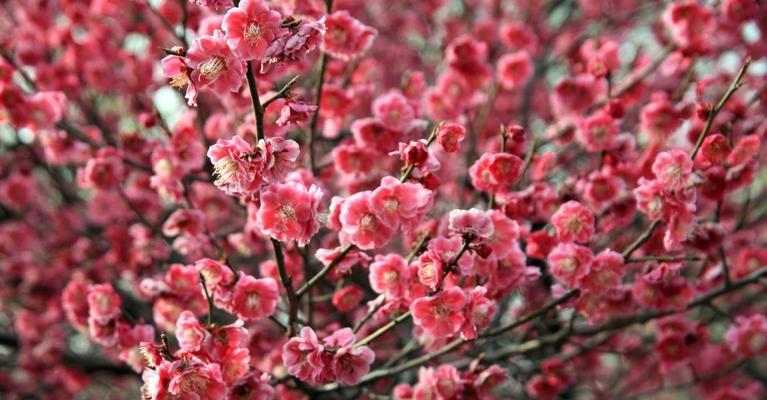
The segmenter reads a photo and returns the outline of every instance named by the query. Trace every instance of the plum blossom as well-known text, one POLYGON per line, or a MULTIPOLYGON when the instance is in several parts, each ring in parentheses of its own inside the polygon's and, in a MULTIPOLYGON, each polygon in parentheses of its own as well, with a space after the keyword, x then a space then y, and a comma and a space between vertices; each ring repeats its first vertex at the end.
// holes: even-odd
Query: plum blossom
POLYGON ((390 298, 396 298, 404 296, 407 292, 410 280, 410 270, 405 259, 401 256, 397 254, 378 255, 370 265, 370 274, 369 276, 371 288, 376 292, 385 295, 390 298))
POLYGON ((515 53, 505 54, 498 59, 497 68, 500 83, 506 90, 512 90, 522 88, 532 76, 534 71, 534 66, 531 57, 527 51, 520 51, 515 53))
POLYGON ((260 194, 260 205, 256 216, 258 228, 262 233, 280 241, 287 241, 296 240, 300 245, 304 246, 321 227, 317 217, 319 210, 319 204, 322 198, 322 192, 318 187, 313 185, 308 189, 298 182, 287 182, 283 184, 270 184, 260 194))
POLYGON ((592 212, 576 201, 569 201, 560 207, 558 211, 551 217, 551 221, 556 229, 557 238, 563 242, 575 241, 581 243, 585 243, 589 241, 595 232, 594 225, 595 218, 592 212))
POLYGON ((186 54, 189 66, 193 69, 191 77, 195 84, 201 88, 208 87, 220 96, 239 90, 242 84, 245 73, 246 66, 243 60, 235 56, 227 44, 225 35, 220 31, 215 31, 212 36, 202 36, 197 38, 186 54))
POLYGON ((366 52, 371 46, 377 34, 377 30, 363 24, 354 18, 346 10, 339 10, 328 16, 325 22, 327 30, 324 35, 324 40, 321 46, 322 50, 334 57, 344 60, 349 60, 359 56, 366 52))
POLYGON ((440 292, 433 296, 419 298, 412 302, 409 309, 412 313, 414 323, 422 328, 432 336, 437 337, 449 337, 459 332, 465 322, 464 309, 467 302, 467 295, 459 288, 453 287, 440 292))
POLYGON ((270 10, 264 0, 242 0, 237 7, 228 10, 222 22, 222 28, 226 35, 227 45, 240 57, 244 60, 259 60, 264 54, 266 49, 279 33, 281 21, 281 17, 278 12, 270 10))
POLYGON ((183 57, 176 55, 169 55, 161 60, 163 72, 166 77, 171 79, 169 83, 171 87, 178 89, 186 88, 185 97, 189 106, 196 106, 198 93, 197 83, 191 79, 192 68, 183 57))
POLYGON ((277 284, 272 278, 265 278, 257 279, 249 275, 243 275, 237 280, 232 297, 232 303, 228 308, 241 319, 246 320, 256 319, 270 316, 274 313, 279 296, 279 292, 277 284))
POLYGON ((460 144, 464 139, 466 132, 465 128, 461 125, 454 123, 443 123, 437 129, 437 141, 444 151, 451 153, 457 153, 460 148, 460 144))
POLYGON ((401 224, 410 226, 418 222, 430 208, 433 202, 433 194, 419 183, 400 183, 397 179, 387 176, 382 179, 379 187, 374 190, 370 197, 370 204, 377 218, 389 226, 395 227, 401 224))
POLYGON ((561 243, 552 249, 547 258, 551 273, 557 280, 570 287, 577 287, 581 279, 589 274, 594 256, 592 250, 586 247, 571 243, 561 243))
POLYGON ((731 350, 744 357, 751 357, 763 354, 767 351, 767 318, 761 314, 754 314, 748 317, 744 316, 736 317, 735 323, 730 326, 724 336, 725 341, 731 350))
POLYGON ((371 203, 372 192, 364 191, 353 195, 346 199, 341 206, 339 218, 342 227, 341 232, 349 241, 362 249, 367 250, 383 246, 392 238, 396 230, 396 226, 391 226, 377 216, 376 212, 371 203))
POLYGON ((449 213, 449 229, 454 233, 460 235, 467 235, 479 238, 488 238, 494 233, 494 227, 492 219, 488 216, 486 212, 476 209, 468 210, 454 210, 449 213))
POLYGON ((495 193, 508 188, 517 181, 520 176, 523 162, 520 158, 512 154, 504 153, 485 153, 469 169, 472 185, 479 190, 491 193, 495 193))

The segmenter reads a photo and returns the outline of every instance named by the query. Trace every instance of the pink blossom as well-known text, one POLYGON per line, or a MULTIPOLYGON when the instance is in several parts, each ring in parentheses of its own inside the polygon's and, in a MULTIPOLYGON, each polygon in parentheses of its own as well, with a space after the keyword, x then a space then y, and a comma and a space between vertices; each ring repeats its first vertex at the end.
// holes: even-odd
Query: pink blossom
POLYGON ((577 287, 579 280, 589 274, 594 255, 591 250, 586 247, 571 243, 561 243, 549 252, 547 259, 551 274, 559 281, 568 286, 573 287, 577 287))
POLYGON ((767 318, 761 314, 754 314, 748 317, 744 316, 737 316, 735 322, 729 328, 723 338, 732 351, 744 357, 752 357, 767 353, 767 318))
POLYGON ((341 383, 347 385, 354 385, 358 383, 363 375, 367 374, 370 370, 371 365, 375 359, 375 353, 367 346, 354 347, 350 346, 345 346, 338 350, 333 358, 332 367, 333 372, 336 376, 336 380, 341 383))
MULTIPOLYGON (((372 258, 365 253, 357 250, 351 250, 336 265, 331 272, 331 275, 336 276, 341 276, 349 272, 353 266, 359 264, 366 266, 372 258)), ((332 249, 318 249, 315 254, 315 257, 326 267, 340 256, 342 249, 340 246, 332 249)))
POLYGON ((311 382, 315 382, 314 376, 318 368, 324 367, 319 361, 323 348, 318 339, 314 331, 308 327, 301 328, 299 335, 292 338, 286 342, 282 349, 282 360, 286 367, 289 374, 295 376, 304 381, 311 382))
POLYGON ((169 55, 161 60, 163 74, 170 79, 169 83, 171 87, 178 89, 186 88, 185 97, 189 106, 196 106, 198 93, 197 84, 191 78, 192 69, 184 58, 176 55, 169 55))
POLYGON ((272 278, 267 278, 257 279, 249 275, 241 275, 235 286, 232 301, 231 312, 235 313, 238 317, 244 320, 250 320, 270 316, 274 313, 279 296, 279 292, 277 284, 272 278))
POLYGON ((372 106, 373 113, 386 127, 397 131, 401 131, 408 128, 415 118, 415 111, 407 98, 403 96, 401 92, 397 91, 391 91, 376 98, 372 106))
POLYGON ((452 153, 457 153, 460 149, 460 144, 464 139, 466 131, 463 126, 455 123, 446 123, 440 125, 437 129, 437 141, 445 152, 452 153))
POLYGON ((398 298, 404 296, 407 292, 410 279, 410 270, 404 258, 397 254, 380 255, 376 256, 375 261, 370 264, 370 272, 369 277, 371 288, 377 293, 383 294, 390 298, 398 298))
POLYGON ((478 332, 489 326, 492 320, 496 310, 496 303, 487 298, 487 288, 480 286, 471 290, 468 294, 467 299, 468 299, 465 311, 465 318, 466 322, 461 332, 463 338, 471 340, 477 337, 478 332))
POLYGON ((216 31, 212 36, 202 36, 197 38, 186 54, 189 65, 193 70, 191 76, 194 83, 200 87, 208 87, 221 97, 229 92, 235 92, 239 90, 242 84, 245 73, 246 66, 244 61, 236 57, 227 45, 225 36, 220 31, 216 31))
POLYGON ((551 217, 551 222, 556 229, 557 237, 560 241, 564 242, 575 241, 581 243, 586 243, 590 240, 594 233, 594 226, 595 218, 592 212, 576 201, 569 201, 560 207, 558 211, 551 217))
MULTIPOLYGON (((224 398, 226 391, 226 386, 224 382, 219 364, 213 363, 205 363, 195 359, 174 361, 169 368, 170 381, 167 384, 167 392, 181 398, 194 398, 210 400, 224 398)), ((144 378, 145 382, 148 380, 144 378)))
POLYGON ((262 162, 264 155, 252 148, 250 144, 239 136, 235 136, 230 140, 219 139, 216 144, 210 147, 207 154, 214 166, 214 172, 217 177, 215 184, 219 189, 232 196, 249 195, 263 185, 263 171, 262 162))
POLYGON ((291 99, 287 99, 280 111, 280 116, 275 123, 279 126, 294 125, 303 123, 310 120, 311 116, 318 108, 316 105, 310 105, 303 102, 295 101, 291 99))
POLYGON ((492 254, 499 259, 505 258, 511 252, 513 248, 510 244, 514 243, 520 237, 520 230, 517 222, 509 218, 501 212, 496 210, 490 210, 488 214, 493 224, 493 233, 483 241, 492 249, 492 254))
MULTIPOLYGON (((453 262, 458 254, 463 244, 463 238, 456 236, 441 236, 428 241, 427 250, 438 256, 441 260, 443 265, 447 265, 453 262)), ((462 256, 457 261, 457 266, 462 275, 470 276, 474 274, 474 254, 471 252, 464 252, 462 256)), ((490 240, 494 237, 494 234, 487 239, 490 240)))
POLYGON ((318 21, 300 22, 297 27, 293 28, 283 33, 270 43, 262 57, 262 70, 270 64, 278 64, 293 61, 300 61, 309 53, 322 43, 326 29, 324 17, 318 21))
POLYGON ((476 209, 468 210, 454 210, 449 213, 449 229, 454 233, 460 235, 468 235, 480 238, 488 238, 494 233, 494 227, 492 219, 488 216, 486 212, 476 209))
POLYGON ((234 275, 231 270, 220 262, 210 259, 205 258, 196 261, 194 266, 198 273, 202 275, 209 288, 214 288, 220 285, 228 285, 234 282, 234 275))
POLYGON ((460 288, 452 287, 441 292, 433 296, 418 298, 410 305, 414 323, 428 332, 431 336, 438 337, 449 337, 460 331, 465 319, 463 312, 467 301, 466 296, 460 288))
POLYGON ((726 137, 719 133, 708 135, 704 140, 700 149, 699 158, 705 162, 714 165, 724 165, 731 150, 731 148, 726 137))
POLYGON ((578 127, 576 131, 576 138, 583 147, 592 152, 599 152, 611 149, 614 146, 615 140, 619 132, 618 126, 615 120, 605 111, 599 110, 590 116, 579 120, 578 127))
POLYGON ((691 52, 704 52, 709 48, 710 44, 711 36, 710 36, 714 18, 713 13, 709 8, 694 1, 688 0, 669 4, 663 15, 663 21, 665 25, 670 31, 674 39, 682 47, 691 52))
POLYGON ((743 23, 753 18, 759 11, 758 3, 751 0, 725 0, 720 3, 722 12, 727 18, 735 22, 743 23))
POLYGON ((123 181, 125 172, 119 152, 114 148, 110 147, 106 147, 99 150, 94 158, 91 158, 87 163, 84 168, 79 169, 77 173, 77 181, 81 187, 93 189, 110 190, 115 188, 123 181))
POLYGON ((180 234, 195 236, 199 235, 205 232, 204 219, 204 213, 199 210, 192 210, 180 209, 171 214, 162 226, 163 234, 170 237, 176 236, 180 234))
POLYGON ((514 155, 506 153, 484 153, 469 169, 472 185, 479 190, 491 193, 497 193, 503 190, 507 190, 515 183, 520 176, 523 162, 520 158, 514 155))
POLYGON ((361 288, 353 284, 344 287, 334 293, 331 299, 331 303, 341 312, 346 313, 356 309, 361 303, 364 297, 364 294, 361 288))
POLYGON ((373 191, 370 197, 370 204, 377 218, 389 226, 395 227, 401 224, 406 225, 413 225, 418 222, 430 208, 433 202, 433 196, 431 192, 418 183, 400 183, 397 179, 388 176, 381 179, 381 185, 373 191))
POLYGON ((264 0, 242 0, 237 7, 230 8, 223 19, 222 28, 226 35, 226 41, 229 47, 240 57, 244 60, 259 60, 271 42, 279 33, 281 17, 278 12, 270 10, 264 0))
POLYGON ((322 50, 334 57, 344 60, 348 60, 358 57, 367 51, 371 46, 373 41, 377 35, 376 29, 366 26, 354 18, 345 10, 339 10, 330 15, 326 18, 325 23, 327 30, 324 34, 324 40, 321 46, 322 50))
POLYGON ((304 246, 320 228, 320 224, 317 218, 322 192, 318 187, 313 185, 308 189, 299 183, 289 182, 283 184, 270 184, 260 194, 260 205, 257 215, 257 225, 261 232, 283 242, 297 240, 300 245, 304 246))
POLYGON ((527 51, 518 51, 518 52, 506 54, 500 57, 497 62, 498 80, 503 87, 508 90, 515 90, 523 87, 532 76, 534 71, 534 66, 531 57, 527 51))
POLYGON ((176 336, 178 340, 180 348, 184 351, 192 352, 201 350, 202 346, 207 334, 205 330, 191 311, 183 311, 180 315, 176 322, 176 336))
POLYGON ((673 271, 666 264, 662 264, 658 268, 645 274, 640 274, 637 278, 632 288, 632 292, 637 302, 641 305, 660 310, 683 310, 693 298, 693 290, 686 278, 673 271))
POLYGON ((397 229, 387 224, 376 216, 376 213, 371 204, 372 192, 366 191, 360 192, 347 198, 342 205, 339 217, 342 227, 341 231, 349 241, 362 249, 367 250, 383 246, 391 239, 397 229))
POLYGON ((552 99, 552 104, 555 111, 558 115, 567 116, 578 116, 596 101, 599 95, 603 90, 603 86, 596 82, 594 76, 590 74, 580 74, 563 80, 555 86, 552 99))
POLYGON ((581 278, 580 286, 585 289, 597 292, 601 292, 608 288, 617 286, 626 272, 623 255, 608 249, 601 252, 595 256, 588 274, 581 278))
POLYGON ((108 284, 100 284, 89 286, 88 291, 87 299, 89 310, 89 316, 93 319, 101 324, 105 324, 120 315, 121 311, 121 298, 113 288, 112 285, 108 284))
POLYGON ((652 170, 659 182, 665 190, 672 191, 682 190, 687 184, 692 171, 693 163, 689 156, 686 152, 679 150, 672 150, 669 152, 662 152, 658 154, 652 166, 652 170))
POLYGON ((388 153, 397 148, 402 133, 398 131, 389 128, 381 121, 377 118, 364 118, 355 120, 352 124, 350 128, 356 143, 361 147, 374 150, 383 153, 388 153))
POLYGON ((440 256, 433 251, 429 250, 421 254, 416 262, 417 274, 420 283, 432 290, 436 290, 443 280, 444 268, 448 266, 444 264, 440 256))

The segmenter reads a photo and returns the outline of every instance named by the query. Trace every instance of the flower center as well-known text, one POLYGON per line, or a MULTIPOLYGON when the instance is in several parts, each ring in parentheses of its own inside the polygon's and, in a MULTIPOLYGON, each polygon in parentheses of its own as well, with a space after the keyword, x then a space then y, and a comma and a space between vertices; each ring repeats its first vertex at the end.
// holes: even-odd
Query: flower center
POLYGON ((189 79, 188 74, 184 73, 181 73, 174 77, 170 80, 169 85, 174 88, 179 89, 184 87, 189 83, 189 79))
POLYGON ((244 38, 251 43, 257 42, 256 41, 261 38, 262 30, 260 25, 255 22, 251 22, 251 23, 247 25, 243 33, 244 38))
POLYGON ((435 314, 439 317, 444 317, 448 315, 449 311, 448 307, 442 304, 435 306, 435 314))
POLYGON ((211 82, 217 79, 222 73, 226 69, 226 64, 223 58, 216 56, 205 61, 199 65, 199 70, 201 75, 207 80, 211 82))
POLYGON ((296 213, 295 209, 291 206, 287 204, 283 204, 279 209, 278 212, 279 217, 283 220, 295 220, 296 218, 296 213))
POLYGON ((395 271, 390 271, 383 272, 383 276, 382 276, 384 283, 392 283, 397 280, 399 274, 395 271))
POLYGON ((566 220, 565 225, 565 229, 570 232, 576 232, 580 230, 582 225, 581 219, 576 215, 572 216, 566 220))
POLYGON ((260 298, 257 293, 252 293, 247 296, 246 303, 246 308, 250 310, 253 310, 258 308, 260 303, 260 298))
POLYGON ((361 218, 360 223, 360 227, 365 230, 372 230, 375 226, 375 218, 374 216, 370 214, 366 214, 361 218))
POLYGON ((570 273, 572 272, 576 269, 577 265, 577 261, 572 258, 566 258, 561 264, 561 268, 563 272, 570 273))
POLYGON ((387 211, 391 212, 394 212, 398 210, 399 205, 399 201, 394 198, 390 198, 384 201, 384 207, 387 211))
POLYGON ((682 178, 682 170, 680 166, 676 165, 671 165, 664 170, 664 174, 666 175, 667 179, 677 182, 682 178))
POLYGON ((227 157, 228 158, 223 158, 216 163, 214 167, 214 175, 218 178, 214 183, 217 185, 222 185, 227 183, 233 179, 238 173, 238 166, 236 162, 232 159, 227 157))

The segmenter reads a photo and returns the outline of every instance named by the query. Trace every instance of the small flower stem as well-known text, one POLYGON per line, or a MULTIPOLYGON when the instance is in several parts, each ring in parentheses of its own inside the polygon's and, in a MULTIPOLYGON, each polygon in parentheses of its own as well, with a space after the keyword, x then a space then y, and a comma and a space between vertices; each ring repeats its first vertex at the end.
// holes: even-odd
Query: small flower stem
POLYGON ((260 101, 254 70, 252 64, 252 60, 247 63, 247 73, 246 75, 249 89, 251 96, 255 119, 256 125, 257 140, 265 139, 264 130, 264 108, 260 101))
POLYGON ((209 327, 213 325, 213 312, 214 308, 213 297, 209 292, 207 286, 206 281, 202 273, 199 273, 199 279, 203 289, 204 294, 206 298, 208 305, 208 309, 207 324, 209 327))
POLYGON ((632 253, 649 240, 652 235, 654 231, 660 224, 660 220, 652 222, 652 223, 643 234, 627 247, 622 253, 623 259, 629 259, 632 253))
POLYGON ((288 316, 287 329, 286 333, 289 338, 296 334, 296 324, 298 313, 298 299, 292 285, 292 277, 288 274, 285 266, 283 253, 281 243, 275 239, 271 239, 275 255, 275 257, 281 282, 286 292, 288 303, 288 316))
POLYGON ((295 295, 299 298, 305 294, 322 278, 333 268, 338 265, 353 248, 353 244, 347 244, 341 251, 331 262, 315 275, 300 288, 299 288, 295 295))
POLYGON ((710 132, 712 128, 715 119, 718 114, 723 108, 732 95, 743 85, 742 80, 751 62, 751 58, 747 57, 730 86, 711 112, 710 112, 705 126, 697 141, 695 146, 691 154, 691 159, 694 160, 703 142, 710 132))

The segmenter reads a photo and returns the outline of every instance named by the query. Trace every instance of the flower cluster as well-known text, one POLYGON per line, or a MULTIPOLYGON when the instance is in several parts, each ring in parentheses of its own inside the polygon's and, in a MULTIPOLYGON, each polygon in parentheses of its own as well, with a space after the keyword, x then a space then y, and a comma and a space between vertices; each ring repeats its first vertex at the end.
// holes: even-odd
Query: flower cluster
POLYGON ((767 244, 766 101, 765 86, 767 3, 753 0, 646 2, 631 0, 522 1, 185 0, 54 2, 5 0, 0 21, 0 341, 0 391, 4 398, 287 399, 329 398, 455 399, 664 398, 672 395, 707 400, 766 398, 762 357, 767 354, 767 244))

